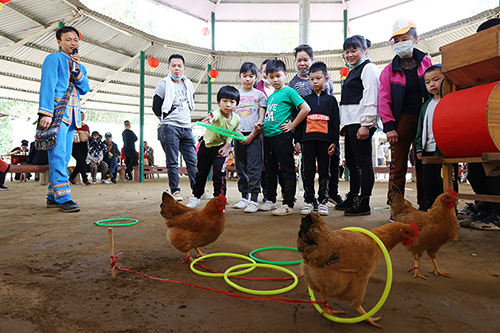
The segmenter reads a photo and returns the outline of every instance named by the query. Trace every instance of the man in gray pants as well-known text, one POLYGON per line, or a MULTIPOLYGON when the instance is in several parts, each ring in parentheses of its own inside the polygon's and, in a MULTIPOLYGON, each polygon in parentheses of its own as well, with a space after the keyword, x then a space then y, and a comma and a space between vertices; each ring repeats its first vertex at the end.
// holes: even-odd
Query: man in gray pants
POLYGON ((191 113, 194 109, 194 89, 192 83, 188 78, 184 76, 185 69, 183 56, 178 54, 173 54, 168 58, 170 74, 159 82, 155 90, 155 95, 153 101, 153 111, 160 121, 161 125, 158 129, 158 138, 161 143, 166 155, 169 183, 170 190, 175 199, 179 201, 183 200, 179 187, 178 158, 180 151, 186 163, 190 183, 192 189, 196 172, 196 156, 195 141, 191 127, 191 113))

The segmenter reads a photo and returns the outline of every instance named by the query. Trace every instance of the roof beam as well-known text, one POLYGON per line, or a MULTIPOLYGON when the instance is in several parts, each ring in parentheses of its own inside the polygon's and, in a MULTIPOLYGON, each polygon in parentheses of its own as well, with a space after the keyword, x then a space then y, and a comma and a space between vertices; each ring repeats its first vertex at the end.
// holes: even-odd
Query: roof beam
POLYGON ((135 55, 127 61, 118 69, 113 73, 110 75, 102 82, 88 94, 84 95, 84 96, 81 101, 81 105, 85 104, 87 100, 91 99, 97 92, 103 88, 115 77, 130 65, 133 61, 139 57, 142 51, 146 51, 151 45, 147 46, 147 47, 140 51, 135 55))

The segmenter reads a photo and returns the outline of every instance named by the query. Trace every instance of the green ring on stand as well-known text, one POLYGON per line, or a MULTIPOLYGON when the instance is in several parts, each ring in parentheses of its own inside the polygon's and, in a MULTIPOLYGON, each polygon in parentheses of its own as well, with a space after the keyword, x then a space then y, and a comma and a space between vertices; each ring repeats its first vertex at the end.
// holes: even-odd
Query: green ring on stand
POLYGON ((268 247, 265 247, 253 250, 249 255, 250 257, 251 258, 260 263, 262 263, 274 265, 282 265, 280 266, 288 265, 294 265, 299 264, 303 262, 303 259, 295 261, 284 262, 274 261, 269 261, 261 259, 260 259, 254 256, 255 253, 268 250, 274 250, 279 249, 292 250, 298 252, 297 248, 292 247, 282 246, 272 246, 268 247))
POLYGON ((213 125, 209 124, 206 124, 198 121, 196 124, 204 127, 212 131, 222 135, 225 136, 238 140, 246 140, 246 137, 239 133, 213 125))
MULTIPOLYGON (((249 265, 256 265, 256 261, 247 256, 233 253, 214 253, 208 254, 197 258, 192 261, 190 265, 191 270, 195 273, 202 276, 209 277, 223 277, 225 273, 215 273, 203 272, 198 270, 194 268, 195 264, 200 260, 212 257, 225 256, 234 257, 244 259, 253 263, 249 265)), ((230 275, 242 275, 250 272, 254 270, 257 266, 251 266, 250 268, 242 271, 235 272, 230 275)))
POLYGON ((138 221, 137 219, 127 218, 116 218, 114 219, 109 219, 101 220, 95 223, 96 225, 101 226, 114 227, 129 226, 134 225, 138 223, 138 221), (130 223, 116 224, 108 224, 104 222, 111 222, 114 221, 134 221, 130 223))

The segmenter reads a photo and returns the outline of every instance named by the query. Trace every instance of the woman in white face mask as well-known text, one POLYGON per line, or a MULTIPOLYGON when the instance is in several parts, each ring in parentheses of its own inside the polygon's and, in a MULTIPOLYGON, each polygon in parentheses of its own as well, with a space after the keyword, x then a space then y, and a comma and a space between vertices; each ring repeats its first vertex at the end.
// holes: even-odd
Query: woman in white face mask
MULTIPOLYGON (((405 181, 407 170, 407 163, 410 146, 414 147, 414 141, 418 124, 418 119, 422 105, 430 96, 426 89, 423 76, 426 69, 432 65, 431 59, 423 52, 415 48, 418 41, 415 22, 407 19, 399 19, 393 26, 390 40, 396 55, 391 63, 384 68, 380 77, 379 100, 379 113, 383 121, 384 131, 391 146, 392 161, 390 170, 388 201, 390 197, 392 184, 396 185, 404 195, 405 181)), ((417 198, 419 207, 423 209, 425 202, 423 186, 423 168, 420 160, 416 160, 417 198)))

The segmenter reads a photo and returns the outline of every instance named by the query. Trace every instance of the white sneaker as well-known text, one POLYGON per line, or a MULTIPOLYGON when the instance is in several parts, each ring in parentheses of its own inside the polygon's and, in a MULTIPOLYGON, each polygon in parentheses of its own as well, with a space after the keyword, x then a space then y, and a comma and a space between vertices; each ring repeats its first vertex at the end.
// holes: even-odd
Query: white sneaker
POLYGON ((248 199, 242 198, 241 198, 238 203, 233 206, 233 208, 238 209, 245 209, 249 204, 249 203, 248 199))
POLYGON ((180 191, 175 191, 177 192, 173 193, 173 195, 172 195, 175 200, 178 201, 183 201, 183 198, 181 194, 180 195, 180 191))
POLYGON ((213 194, 208 192, 206 192, 201 198, 201 200, 212 200, 210 199, 214 198, 213 194))
POLYGON ((293 214, 293 208, 290 208, 288 205, 284 204, 277 209, 272 212, 273 215, 277 216, 281 216, 293 214))
POLYGON ((254 213, 258 211, 259 209, 258 203, 253 201, 249 201, 247 206, 244 211, 246 213, 254 213))
POLYGON ((201 200, 195 197, 191 197, 190 199, 189 197, 189 201, 187 205, 186 206, 190 208, 195 208, 201 201, 201 200))
POLYGON ((301 210, 300 214, 302 215, 306 215, 310 214, 313 210, 313 204, 310 204, 306 203, 301 210))
POLYGON ((322 216, 328 216, 329 214, 329 210, 327 206, 328 205, 323 204, 319 204, 318 207, 318 213, 322 216))
POLYGON ((277 209, 277 207, 276 203, 274 203, 268 200, 264 204, 260 206, 259 210, 264 211, 269 211, 277 209))
POLYGON ((108 180, 102 180, 101 183, 104 184, 109 184, 112 183, 108 180))

